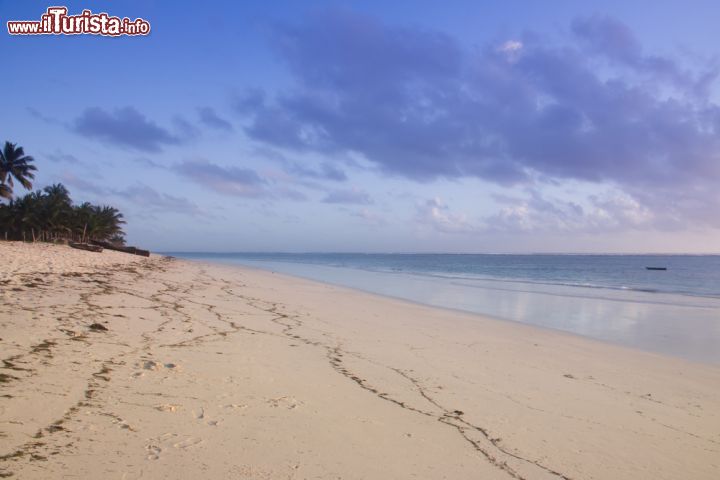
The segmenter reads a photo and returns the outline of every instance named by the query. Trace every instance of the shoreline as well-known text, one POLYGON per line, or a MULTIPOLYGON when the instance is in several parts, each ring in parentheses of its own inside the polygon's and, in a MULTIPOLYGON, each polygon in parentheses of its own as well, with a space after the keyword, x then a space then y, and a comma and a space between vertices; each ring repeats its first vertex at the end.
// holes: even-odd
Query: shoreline
MULTIPOLYGON (((188 259, 162 254, 183 262, 189 262, 212 268, 227 268, 229 272, 246 270, 252 272, 268 274, 291 281, 307 282, 321 286, 383 299, 413 307, 425 308, 448 312, 451 322, 461 321, 465 326, 472 326, 474 321, 489 322, 508 323, 531 334, 536 330, 551 335, 557 335, 559 340, 565 337, 595 344, 600 348, 607 347, 613 349, 619 349, 630 354, 646 355, 660 359, 683 362, 692 365, 720 368, 720 363, 694 360, 680 356, 636 348, 599 339, 568 331, 546 326, 527 323, 517 320, 445 306, 434 305, 406 298, 389 295, 319 280, 248 265, 217 263, 202 260, 188 259)), ((626 300, 602 299, 607 301, 630 302, 626 300)), ((452 329, 452 324, 446 326, 452 329)), ((663 305, 661 302, 655 305, 663 305)))
POLYGON ((250 261, 244 263, 203 258, 183 258, 191 261, 231 267, 258 269, 326 285, 343 287, 356 291, 419 305, 525 325, 571 335, 633 350, 720 367, 720 355, 715 342, 720 341, 720 334, 698 336, 697 332, 713 333, 716 329, 716 314, 720 316, 720 298, 637 291, 598 289, 613 292, 617 296, 576 293, 577 287, 562 285, 536 285, 539 289, 518 289, 498 287, 495 280, 481 280, 474 284, 450 281, 443 277, 402 272, 382 272, 352 267, 275 261, 270 262, 250 261), (513 311, 512 305, 523 304, 522 312, 513 311), (601 313, 587 313, 601 309, 601 313), (421 292, 430 295, 422 298, 421 292), (459 299, 466 303, 460 306, 459 299), (636 325, 638 318, 643 323, 636 325))
POLYGON ((0 244, 8 268, 2 280, 0 319, 5 378, 0 399, 0 473, 22 478, 52 478, 59 476, 146 478, 482 478, 613 478, 717 478, 720 470, 720 367, 608 344, 565 332, 435 307, 251 268, 157 257, 141 259, 117 252, 89 253, 58 246, 0 244))

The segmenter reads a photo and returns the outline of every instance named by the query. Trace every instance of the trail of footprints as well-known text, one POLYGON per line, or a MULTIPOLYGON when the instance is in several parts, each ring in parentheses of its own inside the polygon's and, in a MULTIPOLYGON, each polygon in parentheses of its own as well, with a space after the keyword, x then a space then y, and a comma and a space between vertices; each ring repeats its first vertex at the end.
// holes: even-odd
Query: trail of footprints
MULTIPOLYGON (((45 277, 44 282, 35 283, 32 287, 56 288, 78 292, 79 300, 73 305, 45 305, 37 312, 30 310, 40 316, 52 311, 58 322, 57 330, 65 336, 45 340, 31 347, 27 353, 16 355, 3 360, 3 367, 19 371, 27 372, 27 377, 33 377, 36 371, 32 366, 34 362, 48 365, 54 357, 53 348, 69 348, 71 352, 76 352, 74 342, 90 344, 91 338, 88 333, 78 333, 78 329, 87 328, 86 321, 89 311, 93 318, 104 318, 108 317, 103 308, 93 303, 91 297, 112 293, 113 289, 106 277, 112 274, 105 271, 55 274, 51 272, 41 273, 45 277), (66 282, 72 282, 72 286, 68 286, 66 282), (15 364, 25 365, 20 367, 15 364)), ((101 361, 101 368, 91 374, 81 398, 67 409, 59 419, 44 427, 38 429, 33 439, 15 447, 13 451, 0 457, 0 477, 13 477, 12 464, 26 458, 32 461, 47 461, 49 455, 54 455, 73 450, 75 440, 68 426, 81 410, 100 416, 110 417, 114 425, 132 432, 132 427, 118 416, 102 410, 97 400, 98 395, 111 380, 110 375, 114 366, 123 365, 121 358, 138 352, 138 348, 131 348, 118 356, 101 361)), ((130 273, 138 280, 153 272, 165 272, 168 261, 164 259, 151 263, 146 263, 133 267, 119 268, 116 273, 130 273)), ((90 331, 107 330, 91 325, 90 331)), ((21 307, 9 303, 10 311, 21 307)), ((13 377, 12 381, 22 381, 21 377, 13 377)), ((4 395, 12 400, 13 395, 4 395)), ((122 316, 116 314, 112 317, 122 316)))
MULTIPOLYGON (((235 297, 260 310, 275 315, 270 321, 282 327, 281 334, 292 340, 324 349, 329 362, 333 369, 383 400, 419 414, 434 418, 441 423, 455 429, 467 442, 489 462, 512 478, 523 480, 530 478, 541 478, 571 480, 569 476, 544 465, 537 460, 522 457, 501 444, 501 439, 493 437, 487 429, 473 424, 462 418, 464 411, 447 409, 434 400, 420 382, 402 370, 384 365, 376 364, 392 371, 406 381, 410 382, 423 400, 432 405, 434 411, 425 410, 395 399, 386 393, 381 392, 367 381, 346 368, 342 362, 342 356, 351 353, 343 351, 340 345, 333 346, 305 338, 295 333, 296 329, 304 326, 299 316, 282 312, 282 306, 278 303, 265 301, 236 294, 229 287, 222 290, 227 294, 235 297)), ((280 399, 286 402, 287 396, 269 400, 272 406, 280 406, 280 399)), ((219 320, 229 323, 217 311, 213 311, 219 320)), ((291 402, 287 408, 295 408, 295 403, 291 402)), ((351 354, 362 360, 370 361, 355 354, 351 354)), ((258 332, 270 335, 277 335, 271 332, 258 332)))
MULTIPOLYGON (((410 383, 425 407, 418 407, 394 398, 347 368, 343 361, 343 355, 351 355, 362 361, 372 362, 356 354, 344 351, 340 345, 319 342, 299 335, 296 331, 305 326, 299 316, 285 313, 282 305, 236 293, 243 286, 225 281, 221 289, 224 294, 271 316, 269 321, 280 327, 280 332, 253 329, 243 326, 239 321, 245 313, 238 313, 229 318, 214 305, 200 301, 198 289, 220 280, 211 277, 201 270, 198 277, 188 286, 161 280, 159 290, 148 296, 126 288, 121 292, 153 302, 154 307, 165 320, 153 331, 143 334, 143 345, 125 352, 118 357, 105 362, 102 369, 95 373, 89 381, 83 399, 67 411, 63 418, 43 430, 37 438, 66 430, 62 425, 84 408, 101 409, 94 402, 97 392, 103 388, 103 384, 111 381, 111 365, 122 363, 122 358, 146 352, 136 364, 137 371, 132 376, 137 379, 149 374, 182 374, 182 366, 172 362, 158 362, 149 355, 154 346, 174 348, 201 344, 208 340, 240 332, 286 338, 294 345, 298 343, 321 348, 333 370, 382 400, 424 416, 430 417, 453 429, 487 461, 512 478, 523 480, 530 478, 546 478, 570 480, 568 476, 542 465, 538 461, 524 458, 505 447, 485 429, 463 419, 463 411, 447 409, 434 400, 420 382, 408 373, 389 366, 376 364, 393 372, 403 381, 410 383), (158 344, 158 337, 173 321, 188 324, 198 320, 183 311, 183 302, 203 307, 226 328, 203 322, 212 331, 170 344, 158 344)), ((165 450, 190 450, 203 444, 203 438, 169 432, 148 440, 145 448, 147 460, 159 460, 165 450)), ((90 302, 93 296, 113 291, 108 281, 96 285, 90 284, 87 291, 81 294, 82 303, 71 315, 79 315, 87 307, 99 315, 104 315, 102 308, 90 302)), ((288 395, 263 400, 268 407, 293 410, 302 406, 304 402, 288 395)), ((212 427, 220 426, 223 419, 209 415, 204 406, 189 409, 196 422, 212 427)), ((38 452, 46 443, 35 440, 19 447, 16 454, 8 455, 0 461, 10 461, 27 454, 40 456, 38 452)), ((187 408, 178 402, 148 406, 163 414, 183 413, 187 408)), ((137 431, 130 423, 113 414, 100 410, 99 414, 110 417, 115 425, 131 432, 137 431)), ((249 408, 247 404, 230 403, 217 406, 231 414, 249 408)), ((166 272, 172 263, 164 258, 155 267, 159 273, 166 272)), ((149 266, 140 272, 133 270, 139 279, 154 274, 149 266)))

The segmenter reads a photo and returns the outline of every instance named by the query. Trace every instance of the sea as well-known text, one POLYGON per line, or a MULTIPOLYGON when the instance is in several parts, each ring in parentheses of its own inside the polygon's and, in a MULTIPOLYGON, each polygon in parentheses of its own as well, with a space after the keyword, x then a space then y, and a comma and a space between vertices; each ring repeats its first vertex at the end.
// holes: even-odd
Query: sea
POLYGON ((720 255, 636 255, 506 254, 393 254, 323 253, 213 253, 167 252, 179 258, 253 267, 438 307, 460 310, 566 332, 628 347, 705 363, 720 364, 720 255))

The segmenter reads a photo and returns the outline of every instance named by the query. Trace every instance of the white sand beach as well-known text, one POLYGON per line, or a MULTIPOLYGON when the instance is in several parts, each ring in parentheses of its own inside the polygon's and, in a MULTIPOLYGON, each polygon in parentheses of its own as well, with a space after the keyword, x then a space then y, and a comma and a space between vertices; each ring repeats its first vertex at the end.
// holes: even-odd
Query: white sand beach
POLYGON ((257 270, 201 264, 158 256, 143 258, 116 252, 90 253, 62 246, 0 242, 0 293, 0 476, 23 479, 79 478, 110 479, 311 479, 720 479, 720 368, 626 349, 554 331, 433 308, 257 270))

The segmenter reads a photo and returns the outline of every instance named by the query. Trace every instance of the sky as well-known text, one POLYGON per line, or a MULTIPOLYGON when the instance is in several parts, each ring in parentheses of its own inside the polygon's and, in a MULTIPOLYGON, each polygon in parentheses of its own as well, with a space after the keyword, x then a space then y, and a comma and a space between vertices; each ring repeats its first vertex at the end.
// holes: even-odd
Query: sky
POLYGON ((38 165, 35 188, 63 182, 75 200, 114 205, 126 216, 127 242, 158 251, 427 252, 720 253, 720 36, 717 32, 720 4, 715 1, 383 1, 165 2, 157 0, 65 3, 71 15, 84 9, 151 22, 150 36, 105 37, 89 35, 9 36, 4 25, 7 20, 38 20, 51 3, 0 0, 3 105, 0 117, 0 138, 23 146, 38 165))

